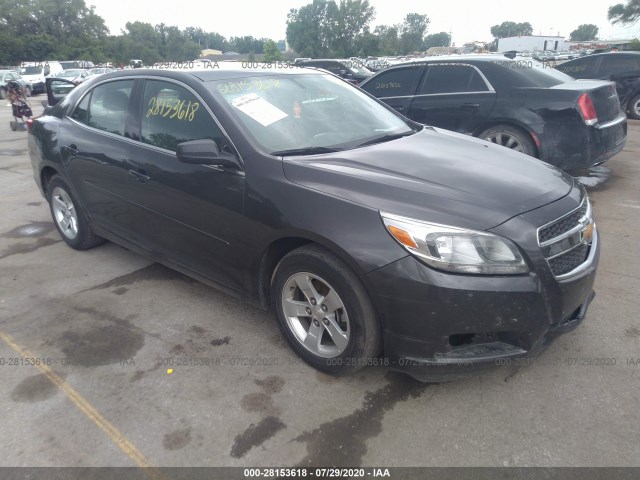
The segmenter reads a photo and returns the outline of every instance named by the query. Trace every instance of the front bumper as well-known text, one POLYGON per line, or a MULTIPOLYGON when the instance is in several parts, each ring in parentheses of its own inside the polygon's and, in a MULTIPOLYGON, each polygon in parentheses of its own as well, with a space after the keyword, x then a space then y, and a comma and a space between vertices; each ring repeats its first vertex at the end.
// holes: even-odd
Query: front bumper
MULTIPOLYGON (((383 326, 385 362, 393 369, 402 371, 422 381, 448 381, 487 371, 506 364, 514 364, 513 359, 534 357, 543 350, 558 336, 574 329, 581 323, 595 294, 593 290, 600 248, 596 232, 588 260, 571 277, 561 280, 556 279, 542 256, 528 255, 531 268, 530 274, 517 276, 475 276, 451 274, 431 269, 412 257, 406 257, 369 274, 368 281, 374 294, 373 300, 383 326)), ((524 232, 523 219, 516 220, 511 226, 505 225, 501 229, 517 228, 524 232)), ((513 238, 522 246, 526 241, 520 238, 513 238)), ((523 248, 529 253, 530 244, 523 248)))

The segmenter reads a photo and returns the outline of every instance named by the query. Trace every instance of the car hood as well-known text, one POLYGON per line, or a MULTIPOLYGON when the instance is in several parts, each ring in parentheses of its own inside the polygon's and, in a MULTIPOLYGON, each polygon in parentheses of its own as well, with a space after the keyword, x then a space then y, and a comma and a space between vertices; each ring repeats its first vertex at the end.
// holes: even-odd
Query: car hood
POLYGON ((567 195, 574 186, 573 178, 552 166, 534 158, 503 147, 450 131, 427 127, 413 135, 384 143, 335 153, 309 156, 285 157, 283 161, 285 175, 291 182, 376 209, 421 220, 483 230, 492 228, 515 216, 555 201, 567 195))

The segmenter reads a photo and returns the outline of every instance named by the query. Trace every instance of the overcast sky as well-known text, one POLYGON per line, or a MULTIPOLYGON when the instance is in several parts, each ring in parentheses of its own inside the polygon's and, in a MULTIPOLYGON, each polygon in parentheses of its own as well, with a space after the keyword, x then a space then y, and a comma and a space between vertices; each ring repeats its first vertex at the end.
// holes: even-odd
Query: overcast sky
MULTIPOLYGON (((376 16, 371 26, 401 23, 406 14, 414 12, 428 15, 430 22, 428 33, 452 32, 454 42, 458 46, 470 41, 491 41, 490 27, 504 21, 531 22, 535 35, 559 34, 567 37, 578 25, 586 23, 596 24, 599 28, 599 38, 606 39, 640 37, 640 23, 629 28, 612 26, 607 19, 607 7, 624 0, 527 0, 496 1, 458 0, 448 2, 421 0, 369 0, 376 10, 376 16)), ((291 8, 300 8, 312 0, 268 0, 221 1, 187 0, 170 1, 154 0, 85 0, 87 5, 94 5, 97 13, 104 19, 112 34, 119 34, 128 21, 139 21, 157 24, 175 25, 182 29, 190 26, 199 27, 206 31, 220 33, 226 37, 251 35, 279 40, 285 38, 287 14, 291 8)))

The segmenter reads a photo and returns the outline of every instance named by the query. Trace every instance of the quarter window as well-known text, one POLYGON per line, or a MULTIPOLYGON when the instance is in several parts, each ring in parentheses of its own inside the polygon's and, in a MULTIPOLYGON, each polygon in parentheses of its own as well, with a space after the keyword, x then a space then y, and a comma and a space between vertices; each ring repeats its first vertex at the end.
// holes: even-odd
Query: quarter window
POLYGON ((557 65, 555 68, 560 71, 575 78, 582 78, 586 76, 595 74, 595 66, 598 59, 596 56, 591 58, 583 58, 557 65))
POLYGON ((221 151, 229 149, 221 130, 199 100, 192 92, 181 86, 170 82, 150 80, 145 83, 142 110, 141 136, 144 143, 174 151, 180 143, 193 140, 210 139, 215 140, 221 151))
POLYGON ((414 95, 420 76, 426 70, 422 67, 413 66, 402 68, 396 68, 382 73, 362 87, 366 91, 379 98, 383 97, 406 96, 414 95))
POLYGON ((637 72, 640 71, 640 55, 627 55, 614 53, 603 57, 600 69, 601 74, 613 74, 637 72))
POLYGON ((70 117, 75 120, 79 122, 84 124, 88 124, 88 116, 89 104, 91 93, 84 95, 82 100, 75 108, 70 117))
MULTIPOLYGON (((134 82, 132 79, 125 81, 115 81, 100 85, 93 89, 89 103, 89 109, 87 117, 87 124, 92 127, 108 132, 124 136, 129 100, 134 82)), ((80 117, 82 112, 77 112, 80 117)))
POLYGON ((431 65, 428 71, 421 90, 421 94, 441 94, 467 92, 488 91, 486 84, 473 68, 463 65, 450 64, 452 65, 431 65))

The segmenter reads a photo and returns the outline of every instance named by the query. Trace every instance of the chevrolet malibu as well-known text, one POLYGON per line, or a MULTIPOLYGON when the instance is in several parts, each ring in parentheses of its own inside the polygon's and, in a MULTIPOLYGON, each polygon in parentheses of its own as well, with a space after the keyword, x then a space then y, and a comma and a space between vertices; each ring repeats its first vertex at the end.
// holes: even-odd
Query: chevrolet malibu
POLYGON ((110 73, 85 82, 62 99, 55 95, 57 79, 48 79, 49 108, 31 125, 29 148, 36 183, 48 201, 55 224, 65 243, 81 251, 109 240, 274 312, 283 334, 293 350, 313 368, 339 375, 371 364, 386 365, 425 381, 454 379, 540 352, 554 337, 581 324, 590 302, 599 254, 598 236, 586 193, 572 177, 547 164, 507 148, 467 136, 414 123, 371 96, 332 75, 308 69, 258 71, 229 67, 199 71, 135 70, 110 73))

